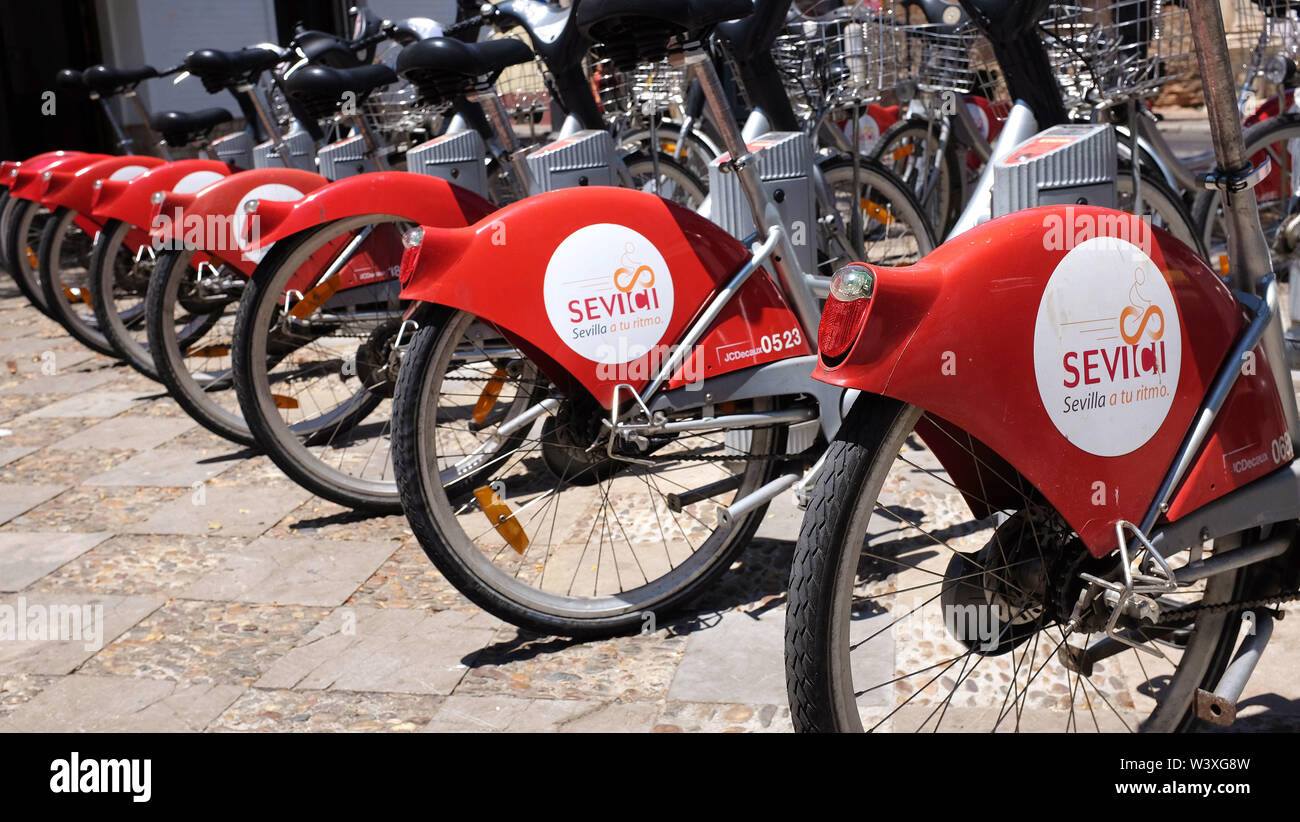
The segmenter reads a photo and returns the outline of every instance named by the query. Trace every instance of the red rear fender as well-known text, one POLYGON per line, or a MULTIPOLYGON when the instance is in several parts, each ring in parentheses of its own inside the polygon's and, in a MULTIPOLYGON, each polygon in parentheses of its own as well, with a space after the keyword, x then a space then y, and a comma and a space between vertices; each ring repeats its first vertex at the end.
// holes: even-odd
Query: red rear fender
POLYGON ((116 219, 135 226, 146 227, 150 224, 152 215, 151 196, 156 192, 193 193, 230 174, 229 166, 224 163, 207 160, 181 160, 157 166, 131 179, 107 179, 98 187, 91 214, 104 223, 110 219, 116 219))
POLYGON ((263 246, 308 228, 339 219, 370 214, 395 216, 430 226, 453 227, 469 225, 496 211, 492 204, 468 190, 434 177, 403 172, 379 172, 358 175, 333 182, 316 189, 299 201, 261 202, 255 214, 259 221, 258 239, 263 246))
POLYGON ((323 176, 294 169, 259 169, 228 175, 193 193, 169 191, 157 199, 149 221, 150 234, 155 243, 171 245, 181 244, 213 253, 245 273, 250 273, 267 249, 261 248, 251 255, 257 259, 246 259, 245 251, 250 247, 248 232, 258 224, 250 220, 244 205, 250 201, 297 200, 328 182, 323 176))
MULTIPOLYGON (((403 297, 471 311, 544 354, 569 377, 581 383, 608 408, 617 382, 643 388, 652 373, 647 363, 675 344, 704 305, 750 256, 744 246, 708 220, 652 195, 625 189, 594 187, 565 190, 527 198, 462 229, 425 228, 424 244, 408 251, 402 263, 403 297)), ((759 273, 746 286, 762 292, 766 274, 759 273)), ((783 303, 768 307, 769 317, 787 309, 783 303)))
POLYGON ((44 155, 42 159, 24 162, 12 173, 11 197, 32 200, 40 200, 45 191, 46 187, 56 171, 72 171, 104 159, 108 159, 110 155, 56 152, 50 155, 44 155))
MULTIPOLYGON (((1113 549, 1115 520, 1141 521, 1211 383, 1245 321, 1243 311, 1202 259, 1171 236, 1116 212, 1086 207, 1050 207, 1021 212, 989 222, 949 242, 909 269, 876 269, 875 290, 851 347, 836 361, 823 360, 813 376, 830 383, 896 398, 920 407, 999 455, 1055 506, 1096 554, 1113 549)), ((1279 409, 1253 403, 1263 422, 1248 428, 1263 444, 1287 430, 1279 409)), ((1221 470, 1204 481, 1218 480, 1217 495, 1253 477, 1246 472, 1227 483, 1221 470)), ((1237 389, 1268 393, 1257 383, 1269 380, 1267 366, 1258 366, 1258 379, 1240 382, 1237 389)), ((1277 465, 1271 460, 1255 469, 1264 473, 1277 465)))
POLYGON ((164 161, 159 158, 147 156, 123 156, 107 158, 75 169, 60 167, 52 172, 41 201, 49 209, 64 207, 88 216, 92 213, 96 187, 102 181, 127 181, 143 174, 152 168, 163 165, 164 161))

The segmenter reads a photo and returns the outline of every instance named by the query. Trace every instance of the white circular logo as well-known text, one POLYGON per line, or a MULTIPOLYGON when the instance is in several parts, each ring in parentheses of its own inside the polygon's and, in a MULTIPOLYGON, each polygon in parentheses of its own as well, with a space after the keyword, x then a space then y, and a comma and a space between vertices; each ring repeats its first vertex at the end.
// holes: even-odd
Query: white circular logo
POLYGON ((625 226, 605 223, 583 227, 562 241, 551 257, 544 279, 544 305, 553 328, 569 348, 588 360, 608 364, 628 363, 643 356, 660 342, 672 317, 674 293, 672 276, 662 255, 647 238, 625 226))
POLYGON ((230 217, 234 231, 234 238, 237 249, 243 252, 243 259, 260 262, 270 250, 274 243, 250 250, 250 246, 256 245, 260 240, 260 220, 255 214, 250 216, 245 212, 245 207, 248 202, 255 199, 278 202, 290 202, 302 199, 305 195, 294 187, 278 183, 268 183, 256 187, 246 192, 237 203, 234 212, 230 217))
POLYGON ((118 168, 107 178, 110 180, 129 180, 149 170, 146 166, 136 165, 129 165, 118 168))
POLYGON ((1156 264, 1137 246, 1119 239, 1101 237, 1088 240, 1070 250, 1054 270, 1041 298, 1034 334, 1035 375, 1040 396, 1054 425, 1073 445, 1089 453, 1109 457, 1124 455, 1144 445, 1160 429, 1173 402, 1181 368, 1181 329, 1172 291, 1156 264))

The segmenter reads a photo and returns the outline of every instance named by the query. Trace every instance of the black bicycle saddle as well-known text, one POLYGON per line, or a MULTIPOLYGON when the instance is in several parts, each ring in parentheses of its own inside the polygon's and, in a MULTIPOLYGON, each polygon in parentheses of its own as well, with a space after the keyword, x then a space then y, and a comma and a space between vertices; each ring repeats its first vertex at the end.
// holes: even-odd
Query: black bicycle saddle
POLYGON ((666 54, 668 42, 677 36, 700 37, 718 24, 750 15, 754 10, 753 0, 582 0, 576 11, 578 28, 592 40, 604 44, 619 70, 631 69, 637 62, 659 60, 666 54))
POLYGON ((83 83, 93 91, 103 96, 119 94, 133 87, 144 80, 159 76, 157 70, 150 66, 144 66, 132 69, 116 68, 105 65, 95 65, 81 72, 83 83))
POLYGON ((456 39, 439 37, 424 40, 406 47, 400 53, 395 67, 398 73, 416 86, 425 100, 434 101, 444 100, 465 93, 482 77, 493 81, 507 67, 530 62, 533 58, 533 51, 522 41, 511 38, 505 38, 470 44, 456 39))
POLYGON ((382 65, 367 65, 350 68, 339 68, 317 65, 304 65, 288 73, 280 82, 286 97, 302 106, 308 116, 319 119, 332 115, 345 94, 350 92, 360 99, 377 88, 396 82, 398 77, 389 67, 382 65))
POLYGON ((209 108, 193 112, 165 111, 154 114, 150 117, 150 123, 154 130, 160 133, 169 146, 180 146, 188 144, 205 135, 218 125, 232 120, 232 114, 223 108, 209 108))

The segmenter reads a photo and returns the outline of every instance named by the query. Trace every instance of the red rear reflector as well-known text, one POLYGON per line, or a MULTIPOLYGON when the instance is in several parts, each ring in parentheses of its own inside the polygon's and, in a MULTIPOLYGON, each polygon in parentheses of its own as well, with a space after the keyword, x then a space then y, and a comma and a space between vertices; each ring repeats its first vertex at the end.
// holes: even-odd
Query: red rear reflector
POLYGON ((821 316, 818 333, 819 350, 822 356, 833 359, 845 354, 856 339, 871 302, 871 299, 860 299, 845 303, 831 296, 827 301, 821 316))
POLYGON ((404 248, 399 273, 399 279, 403 286, 407 285, 413 275, 418 264, 422 245, 416 245, 404 248))

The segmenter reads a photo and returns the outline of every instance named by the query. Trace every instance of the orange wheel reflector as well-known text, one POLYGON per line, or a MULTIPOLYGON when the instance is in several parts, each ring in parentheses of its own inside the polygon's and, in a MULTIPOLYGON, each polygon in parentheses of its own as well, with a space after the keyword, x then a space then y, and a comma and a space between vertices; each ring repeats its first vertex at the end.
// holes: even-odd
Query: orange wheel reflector
POLYGON ((891 225, 894 221, 894 219, 887 209, 883 207, 879 204, 867 198, 861 198, 861 207, 865 213, 873 219, 885 225, 891 225))
POLYGON ((284 395, 273 394, 272 397, 276 407, 282 409, 297 409, 299 406, 299 402, 296 398, 284 395))
POLYGON ((1229 259, 1227 254, 1219 254, 1217 260, 1221 276, 1225 277, 1229 276, 1229 259))
POLYGON ((504 370, 497 368, 483 389, 481 394, 477 401, 472 414, 473 421, 478 424, 482 424, 496 404, 502 389, 507 375, 504 370))
POLYGON ((529 544, 529 540, 522 526, 514 516, 508 504, 489 486, 483 486, 474 490, 474 496, 490 522, 500 535, 521 556, 529 544))
POLYGON ((907 158, 915 151, 915 144, 908 144, 899 147, 891 152, 891 156, 893 160, 901 160, 907 158))
POLYGON ((342 281, 341 274, 336 273, 307 292, 302 299, 293 305, 288 313, 296 319, 304 319, 321 308, 339 289, 342 281))
POLYGON ((192 349, 186 353, 188 357, 209 358, 227 357, 230 353, 230 346, 213 344, 192 349))
POLYGON ((37 255, 33 249, 27 245, 26 250, 27 258, 30 265, 33 269, 39 268, 39 260, 37 255))

